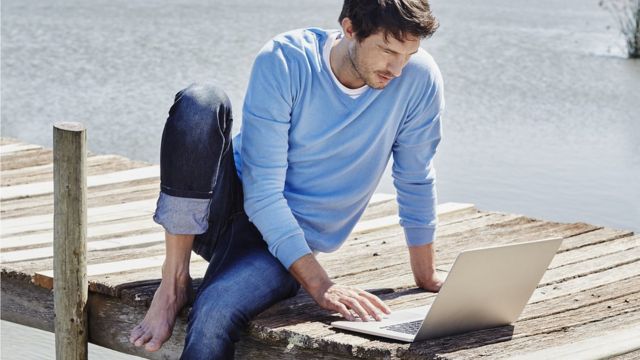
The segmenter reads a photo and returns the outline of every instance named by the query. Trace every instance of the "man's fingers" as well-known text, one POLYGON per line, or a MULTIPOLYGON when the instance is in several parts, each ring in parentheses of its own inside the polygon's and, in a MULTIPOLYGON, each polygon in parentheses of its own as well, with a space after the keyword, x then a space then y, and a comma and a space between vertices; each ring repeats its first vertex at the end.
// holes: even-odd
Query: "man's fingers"
POLYGON ((384 312, 384 313, 389 314, 391 313, 391 309, 379 298, 375 295, 365 291, 362 291, 360 294, 361 296, 366 298, 376 307, 384 312))
POLYGON ((357 299, 350 297, 345 297, 340 299, 341 302, 346 305, 351 309, 355 311, 362 321, 368 321, 368 314, 367 312, 360 303, 357 299))
POLYGON ((363 307, 367 312, 370 315, 376 320, 380 322, 381 318, 379 311, 376 308, 366 297, 362 296, 357 296, 357 298, 356 298, 363 307))
POLYGON ((353 321, 354 319, 352 314, 351 313, 344 304, 338 302, 334 304, 335 308, 335 310, 339 312, 345 319, 349 321, 353 321))

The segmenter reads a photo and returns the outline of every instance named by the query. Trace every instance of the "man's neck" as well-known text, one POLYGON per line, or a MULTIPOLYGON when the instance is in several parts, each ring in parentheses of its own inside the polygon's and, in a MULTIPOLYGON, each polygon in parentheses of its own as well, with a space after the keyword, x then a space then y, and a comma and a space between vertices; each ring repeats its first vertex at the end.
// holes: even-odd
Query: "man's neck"
POLYGON ((360 77, 354 67, 349 55, 350 40, 343 38, 338 38, 331 48, 330 57, 330 63, 331 69, 338 80, 342 84, 346 87, 352 89, 356 89, 365 85, 365 83, 360 77))

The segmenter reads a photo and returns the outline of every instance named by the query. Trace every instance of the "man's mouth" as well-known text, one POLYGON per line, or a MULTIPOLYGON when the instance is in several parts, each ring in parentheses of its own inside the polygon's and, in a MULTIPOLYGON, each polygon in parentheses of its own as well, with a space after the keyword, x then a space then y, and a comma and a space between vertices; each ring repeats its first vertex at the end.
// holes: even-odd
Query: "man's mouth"
POLYGON ((378 76, 382 79, 386 81, 389 81, 393 79, 394 77, 393 75, 385 74, 380 74, 379 72, 378 76))

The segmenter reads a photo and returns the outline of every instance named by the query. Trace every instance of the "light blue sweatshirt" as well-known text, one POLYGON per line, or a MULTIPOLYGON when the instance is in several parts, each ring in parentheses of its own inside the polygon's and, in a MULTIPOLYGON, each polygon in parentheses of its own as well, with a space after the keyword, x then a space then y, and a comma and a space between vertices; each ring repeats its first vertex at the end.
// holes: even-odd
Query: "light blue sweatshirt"
POLYGON ((444 105, 442 79, 439 69, 430 55, 422 49, 409 60, 400 77, 393 79, 382 91, 371 88, 355 99, 341 91, 332 78, 331 70, 322 60, 324 45, 330 32, 316 28, 291 31, 277 36, 261 49, 254 62, 244 104, 241 132, 233 139, 235 161, 244 189, 244 206, 249 219, 259 230, 268 244, 269 251, 287 268, 301 257, 313 251, 330 252, 339 248, 358 221, 372 196, 389 160, 393 155, 393 182, 397 192, 400 222, 409 247, 433 242, 437 223, 434 155, 441 138, 441 117, 444 105))

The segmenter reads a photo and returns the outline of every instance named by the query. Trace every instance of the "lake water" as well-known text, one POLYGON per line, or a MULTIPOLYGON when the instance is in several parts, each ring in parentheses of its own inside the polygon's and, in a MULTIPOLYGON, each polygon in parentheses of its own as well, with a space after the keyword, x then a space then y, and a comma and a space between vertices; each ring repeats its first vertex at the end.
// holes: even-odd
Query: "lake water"
MULTIPOLYGON (((433 8, 442 25, 434 37, 422 43, 440 65, 444 77, 447 106, 443 138, 437 158, 439 202, 470 202, 482 209, 515 213, 562 222, 581 222, 640 231, 640 61, 622 58, 622 39, 611 16, 597 5, 598 0, 535 1, 511 0, 472 2, 461 0, 434 0, 433 8)), ((235 131, 239 131, 242 101, 254 53, 276 33, 305 26, 336 28, 341 0, 234 1, 102 0, 62 0, 57 1, 3 0, 1 11, 2 32, 1 135, 51 147, 53 121, 81 121, 87 126, 90 150, 96 153, 113 153, 158 164, 161 131, 175 92, 195 81, 215 82, 226 89, 235 107, 235 131)), ((2 321, 2 359, 26 359, 52 358, 53 336, 2 321)), ((92 346, 91 358, 115 358, 104 350, 92 346)), ((377 190, 394 193, 388 173, 377 190)))

